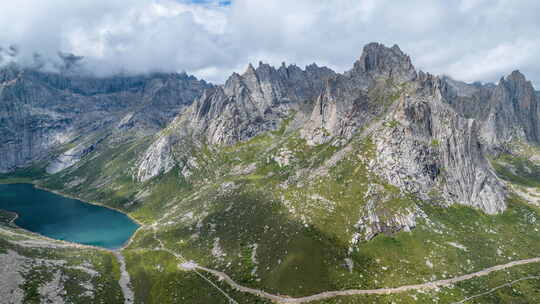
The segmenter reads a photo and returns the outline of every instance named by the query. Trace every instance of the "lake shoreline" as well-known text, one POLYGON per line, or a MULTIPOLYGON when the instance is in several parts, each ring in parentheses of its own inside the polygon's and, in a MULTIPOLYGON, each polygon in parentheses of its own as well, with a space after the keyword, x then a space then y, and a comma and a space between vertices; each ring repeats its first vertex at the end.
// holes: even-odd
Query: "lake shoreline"
MULTIPOLYGON (((147 226, 129 214, 117 208, 105 205, 99 202, 82 199, 73 195, 56 190, 50 189, 39 184, 35 181, 15 181, 13 182, 6 182, 1 184, 29 184, 37 189, 50 192, 60 196, 80 201, 84 203, 101 207, 116 211, 126 216, 133 222, 139 226, 137 228, 125 243, 121 247, 114 249, 90 245, 82 244, 74 242, 54 239, 21 227, 15 224, 16 227, 45 238, 66 244, 70 245, 77 248, 83 248, 98 249, 113 253, 116 252, 120 252, 128 247, 132 242, 134 238, 140 229, 147 226)), ((12 212, 16 214, 16 218, 20 217, 16 212, 12 212)), ((14 223, 15 219, 12 222, 14 223)))
POLYGON ((9 228, 18 230, 22 230, 32 236, 38 239, 38 241, 45 241, 50 242, 50 247, 57 248, 66 247, 80 249, 89 249, 98 250, 110 253, 114 253, 116 251, 107 248, 96 246, 78 243, 64 240, 57 239, 26 229, 20 226, 15 223, 15 219, 19 217, 18 213, 10 211, 7 211, 14 214, 17 216, 10 224, 14 226, 4 228, 0 227, 4 231, 6 231, 11 234, 15 234, 27 237, 29 236, 24 235, 19 232, 15 232, 10 230, 6 230, 6 228, 9 228))

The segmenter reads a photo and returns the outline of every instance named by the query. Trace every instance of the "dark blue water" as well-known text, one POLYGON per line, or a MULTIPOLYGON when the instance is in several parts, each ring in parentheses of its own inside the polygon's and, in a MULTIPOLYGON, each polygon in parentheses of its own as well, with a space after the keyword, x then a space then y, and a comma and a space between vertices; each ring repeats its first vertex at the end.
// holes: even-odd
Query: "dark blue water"
POLYGON ((10 184, 8 185, 0 185, 0 209, 16 212, 19 216, 15 222, 18 226, 51 238, 112 249, 116 249, 122 247, 139 226, 123 213, 99 206, 93 205, 77 200, 65 197, 46 191, 38 189, 30 184, 10 184))

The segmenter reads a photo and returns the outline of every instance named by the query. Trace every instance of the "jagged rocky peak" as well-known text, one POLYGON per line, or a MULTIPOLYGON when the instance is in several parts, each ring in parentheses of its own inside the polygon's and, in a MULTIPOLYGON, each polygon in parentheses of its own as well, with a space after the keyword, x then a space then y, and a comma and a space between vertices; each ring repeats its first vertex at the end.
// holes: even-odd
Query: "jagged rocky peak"
MULTIPOLYGON (((260 62, 257 69, 250 63, 242 74, 234 73, 229 77, 223 86, 215 87, 205 90, 201 97, 197 99, 187 111, 176 118, 171 127, 175 132, 166 134, 169 145, 172 146, 184 139, 216 145, 226 145, 249 139, 261 133, 279 128, 283 120, 299 109, 302 103, 317 98, 324 90, 329 79, 336 76, 335 72, 325 67, 310 65, 304 70, 294 65, 287 66, 283 64, 277 69, 267 64, 260 62)), ((140 180, 146 180, 170 169, 166 162, 156 161, 157 157, 151 156, 171 152, 162 148, 160 141, 156 140, 148 150, 144 159, 140 160, 139 172, 145 172, 136 177, 140 180)))
POLYGON ((419 72, 417 89, 402 97, 394 110, 384 119, 395 123, 383 125, 373 138, 377 149, 376 160, 373 164, 373 171, 393 185, 409 193, 413 193, 422 199, 433 200, 450 204, 456 203, 475 207, 489 214, 496 214, 505 210, 506 190, 503 183, 497 178, 483 152, 479 134, 481 122, 463 117, 444 100, 445 83, 439 77, 419 72))
POLYGON ((331 77, 337 74, 330 69, 325 67, 319 67, 314 64, 307 66, 304 70, 295 65, 288 66, 284 63, 277 69, 270 65, 260 61, 256 69, 251 63, 241 75, 235 73, 229 78, 225 85, 225 90, 228 95, 233 95, 239 91, 230 89, 236 89, 240 86, 247 88, 254 99, 262 102, 265 106, 269 106, 277 102, 281 102, 285 99, 308 99, 318 95, 322 90, 326 80, 331 77))
POLYGON ((527 111, 534 105, 536 99, 534 88, 531 82, 527 80, 525 76, 519 70, 515 70, 509 75, 501 79, 499 86, 504 87, 509 94, 512 100, 519 103, 515 105, 527 111))
POLYGON ((503 80, 516 83, 530 83, 526 78, 526 76, 518 70, 515 70, 505 77, 502 78, 502 81, 503 80))
POLYGON ((502 77, 498 84, 489 83, 485 84, 476 83, 470 84, 454 80, 448 77, 442 77, 444 101, 449 104, 461 115, 467 118, 475 119, 481 127, 480 136, 484 149, 491 154, 496 154, 506 150, 511 142, 517 140, 523 140, 535 143, 540 142, 540 109, 538 105, 540 101, 531 82, 519 71, 514 71, 506 77, 502 77))
POLYGON ((312 64, 303 69, 296 66, 283 64, 277 69, 260 61, 257 67, 250 63, 242 74, 234 73, 220 89, 210 91, 194 104, 195 109, 190 113, 197 114, 191 119, 183 119, 191 122, 191 128, 195 134, 205 135, 209 143, 228 144, 254 136, 262 132, 277 128, 283 119, 289 115, 292 110, 298 110, 304 101, 309 101, 314 107, 312 114, 306 113, 308 121, 302 131, 302 135, 311 144, 321 144, 338 135, 345 141, 352 136, 355 130, 369 122, 373 117, 385 111, 384 107, 370 102, 367 97, 367 89, 374 87, 379 78, 391 79, 397 84, 416 79, 417 75, 409 57, 396 46, 389 48, 381 44, 373 43, 366 46, 360 60, 356 62, 353 69, 344 75, 338 74, 327 68, 312 64))
POLYGON ((443 93, 448 89, 446 83, 440 77, 426 72, 420 71, 417 75, 416 81, 417 85, 417 90, 423 92, 423 94, 431 95, 435 95, 439 94, 444 95, 443 93))
POLYGON ((352 70, 329 79, 325 86, 323 93, 317 98, 312 112, 300 133, 310 146, 329 142, 338 145, 348 141, 358 129, 365 127, 372 123, 375 118, 383 114, 393 102, 391 95, 399 94, 397 86, 389 86, 385 80, 390 80, 395 85, 399 85, 405 82, 411 82, 417 79, 417 73, 412 65, 409 57, 396 46, 389 48, 379 43, 371 43, 366 46, 360 60, 356 61, 352 70))
POLYGON ((363 52, 359 60, 355 62, 353 70, 350 71, 351 75, 368 75, 374 78, 382 77, 391 78, 399 82, 404 82, 414 80, 417 75, 414 67, 409 56, 402 52, 399 46, 395 45, 389 48, 382 44, 378 43, 370 43, 364 47, 363 52))
POLYGON ((537 143, 540 142, 540 107, 538 107, 538 100, 531 82, 527 80, 523 74, 519 71, 515 71, 506 77, 501 78, 497 86, 492 89, 492 93, 488 101, 489 105, 488 114, 483 120, 482 137, 487 146, 491 150, 496 150, 500 147, 514 140, 525 140, 537 143))
POLYGON ((233 73, 223 86, 208 90, 196 101, 186 117, 177 120, 184 123, 191 131, 193 135, 213 144, 229 144, 252 137, 265 131, 276 129, 284 118, 288 116, 292 110, 297 110, 301 102, 314 99, 321 94, 329 78, 333 77, 337 74, 328 68, 311 65, 303 70, 294 65, 287 66, 284 64, 277 69, 267 64, 260 62, 256 69, 251 63, 242 74, 233 73))
POLYGON ((478 91, 482 89, 483 85, 480 83, 475 83, 471 84, 461 81, 456 80, 446 75, 441 78, 445 84, 449 94, 452 94, 452 98, 459 97, 472 97, 473 95, 478 93, 478 91))

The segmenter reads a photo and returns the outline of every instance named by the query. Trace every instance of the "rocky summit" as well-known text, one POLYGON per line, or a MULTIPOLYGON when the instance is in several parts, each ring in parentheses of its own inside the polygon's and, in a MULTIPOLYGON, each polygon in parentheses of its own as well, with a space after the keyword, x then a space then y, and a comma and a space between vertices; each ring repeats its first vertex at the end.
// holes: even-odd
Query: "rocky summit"
POLYGON ((213 85, 185 74, 119 75, 105 78, 49 72, 9 65, 0 69, 0 182, 32 182, 40 187, 120 210, 137 220, 142 226, 122 250, 114 253, 93 248, 75 247, 30 234, 14 225, 8 212, 0 223, 0 266, 9 264, 7 277, 0 278, 0 294, 16 299, 81 303, 240 303, 460 303, 494 288, 500 289, 477 303, 533 303, 539 301, 536 257, 540 255, 540 95, 522 73, 515 71, 494 83, 467 83, 417 70, 409 57, 398 47, 373 43, 366 45, 351 69, 342 74, 314 64, 301 68, 295 65, 249 64, 243 74, 233 73, 223 85, 213 85), (87 295, 83 295, 64 278, 88 275, 90 269, 95 280, 86 280, 87 295), (88 256, 84 262, 73 259, 73 253, 88 256), (515 281, 517 290, 498 287, 515 281), (44 257, 43 246, 49 249, 51 257, 44 257), (84 263, 85 272, 72 272, 84 263))

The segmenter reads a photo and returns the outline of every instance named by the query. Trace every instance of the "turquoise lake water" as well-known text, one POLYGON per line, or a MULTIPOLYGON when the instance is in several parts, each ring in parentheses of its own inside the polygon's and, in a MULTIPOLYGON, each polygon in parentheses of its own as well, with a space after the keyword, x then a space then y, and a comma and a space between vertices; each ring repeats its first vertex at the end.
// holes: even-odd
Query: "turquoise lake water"
POLYGON ((19 216, 15 222, 18 226, 51 238, 112 249, 116 249, 122 247, 139 226, 123 213, 103 207, 89 204, 81 201, 65 197, 46 191, 38 189, 30 184, 9 184, 0 186, 0 209, 16 212, 19 216))

